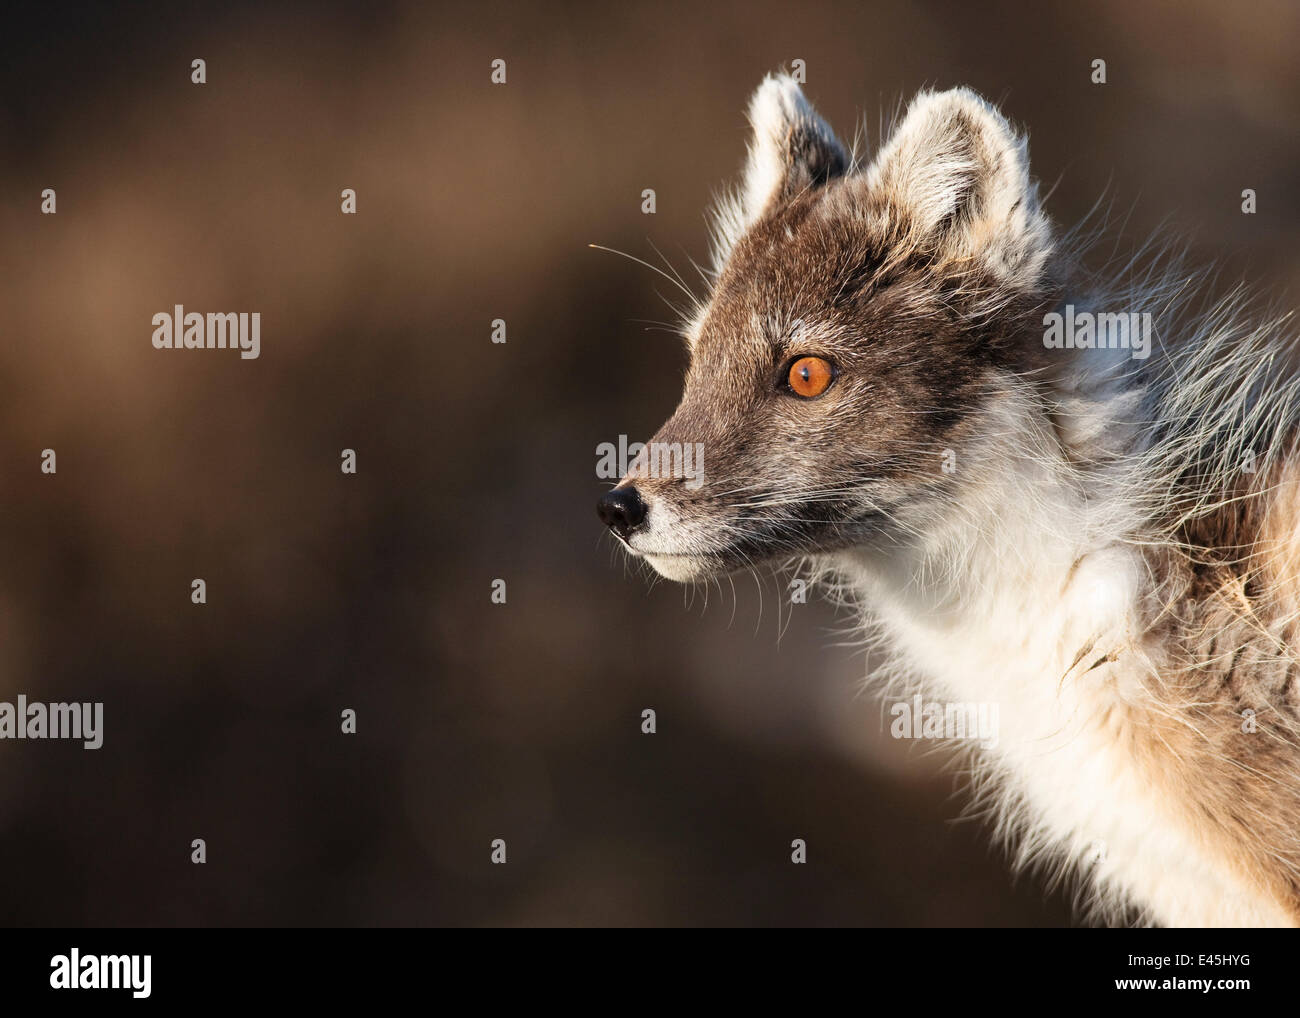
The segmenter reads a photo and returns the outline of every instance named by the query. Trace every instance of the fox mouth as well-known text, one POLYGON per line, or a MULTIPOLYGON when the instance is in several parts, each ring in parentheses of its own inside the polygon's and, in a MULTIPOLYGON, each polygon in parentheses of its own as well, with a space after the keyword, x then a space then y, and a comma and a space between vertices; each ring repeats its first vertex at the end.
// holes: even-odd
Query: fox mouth
POLYGON ((706 579, 729 571, 740 566, 728 566, 724 560, 715 557, 690 555, 675 553, 666 554, 644 553, 638 552, 637 555, 644 560, 658 573, 665 578, 678 582, 706 579))
POLYGON ((624 549, 637 558, 707 558, 712 557, 707 555, 694 555, 686 553, 675 552, 649 551, 637 548, 625 538, 616 534, 617 539, 624 549))
POLYGON ((647 550, 637 548, 626 538, 616 533, 616 537, 623 548, 636 559, 644 561, 664 578, 681 582, 705 578, 742 568, 742 562, 731 563, 726 555, 715 553, 689 553, 647 550))
POLYGON ((903 542, 905 534, 892 525, 893 517, 879 508, 856 517, 815 526, 810 523, 783 528, 767 527, 760 531, 741 535, 736 539, 697 551, 658 550, 634 546, 635 534, 631 540, 616 533, 619 543, 634 557, 647 563, 663 577, 677 581, 703 580, 762 567, 780 566, 808 556, 832 555, 879 541, 883 535, 892 534, 895 542, 903 542))
POLYGON ((777 569, 809 556, 832 554, 878 540, 882 533, 890 531, 893 514, 883 503, 864 507, 814 500, 786 508, 780 519, 764 518, 755 514, 742 513, 709 521, 711 526, 671 503, 653 503, 648 514, 642 509, 631 528, 618 516, 605 520, 622 547, 632 556, 645 562, 664 578, 685 582, 710 579, 764 567, 777 569))
POLYGON ((666 551, 650 550, 633 546, 629 541, 620 537, 620 542, 627 551, 636 558, 647 563, 660 575, 667 579, 680 582, 710 579, 752 568, 761 563, 776 558, 774 554, 753 549, 746 551, 740 548, 724 547, 697 552, 666 551))
POLYGON ((719 566, 724 560, 724 556, 716 554, 696 554, 677 552, 648 551, 636 548, 625 539, 620 537, 619 540, 624 549, 636 558, 645 560, 653 565, 658 560, 681 562, 691 561, 701 563, 713 563, 719 566))

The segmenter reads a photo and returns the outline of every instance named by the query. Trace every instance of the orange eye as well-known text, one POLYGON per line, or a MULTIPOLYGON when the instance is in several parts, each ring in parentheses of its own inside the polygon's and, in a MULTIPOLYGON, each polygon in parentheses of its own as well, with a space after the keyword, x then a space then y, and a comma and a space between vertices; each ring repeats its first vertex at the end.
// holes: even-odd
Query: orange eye
POLYGON ((794 362, 791 366, 788 377, 789 388, 797 395, 804 398, 813 398, 825 392, 833 379, 833 369, 829 362, 819 357, 804 357, 794 362))

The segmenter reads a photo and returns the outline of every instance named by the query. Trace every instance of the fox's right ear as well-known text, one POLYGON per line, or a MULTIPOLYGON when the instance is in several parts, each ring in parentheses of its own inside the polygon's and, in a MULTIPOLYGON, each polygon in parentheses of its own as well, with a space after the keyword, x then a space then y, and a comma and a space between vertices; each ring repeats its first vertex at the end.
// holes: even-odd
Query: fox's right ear
POLYGON ((799 194, 845 174, 850 169, 851 157, 836 135, 805 98, 797 82, 788 74, 767 75, 752 97, 747 115, 753 130, 740 190, 719 211, 714 265, 720 266, 740 236, 765 214, 799 194))

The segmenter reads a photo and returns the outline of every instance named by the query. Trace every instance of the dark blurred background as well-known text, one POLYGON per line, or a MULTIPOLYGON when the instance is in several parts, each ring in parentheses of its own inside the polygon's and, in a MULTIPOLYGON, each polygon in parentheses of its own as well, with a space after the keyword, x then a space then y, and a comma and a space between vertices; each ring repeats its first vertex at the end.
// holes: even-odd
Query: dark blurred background
POLYGON ((894 742, 863 680, 873 665, 826 605, 787 605, 775 580, 745 578, 692 594, 627 566, 595 518, 597 444, 648 437, 676 403, 685 357, 681 342, 648 322, 672 322, 667 283, 634 263, 586 247, 598 242, 653 261, 656 245, 686 277, 708 253, 703 211, 743 160, 746 100, 765 72, 806 60, 807 93, 844 136, 864 121, 873 147, 880 116, 922 86, 973 85, 1027 128, 1052 215, 1070 224, 1105 193, 1137 236, 1164 222, 1190 237, 1193 251, 1295 303, 1300 19, 1294 3, 794 4, 712 4, 153 5, 7 8, 3 43, 0 187, 0 699, 104 701, 105 746, 0 741, 0 915, 7 924, 720 924, 1059 925, 1073 922, 1069 899, 1030 874, 1015 880, 981 820, 958 822, 966 806, 944 751, 894 742), (178 303, 197 311, 261 311, 262 356, 153 350, 151 316, 178 303), (342 188, 357 190, 358 215, 339 213, 342 188), (341 449, 357 449, 358 475, 340 473, 341 449), (489 843, 507 840, 508 865, 490 865, 489 843), (644 707, 658 710, 658 735, 639 732, 644 707), (809 864, 790 864, 794 837, 807 839, 809 864), (41 449, 57 450, 57 475, 39 472, 41 449), (1258 215, 1240 214, 1245 187, 1259 192, 1258 215), (489 83, 492 59, 507 60, 507 85, 489 83), (1108 85, 1090 83, 1092 59, 1107 60, 1108 85), (208 604, 190 603, 192 578, 207 580, 208 604), (358 734, 340 734, 342 709, 357 710, 358 734), (45 187, 57 190, 57 215, 38 212, 45 187), (657 190, 657 215, 640 213, 642 189, 657 190), (508 321, 508 343, 489 342, 494 318, 508 321), (207 61, 207 84, 190 83, 192 59, 207 61), (202 837, 209 861, 190 864, 191 840, 202 837), (507 580, 507 604, 490 603, 495 578, 507 580))

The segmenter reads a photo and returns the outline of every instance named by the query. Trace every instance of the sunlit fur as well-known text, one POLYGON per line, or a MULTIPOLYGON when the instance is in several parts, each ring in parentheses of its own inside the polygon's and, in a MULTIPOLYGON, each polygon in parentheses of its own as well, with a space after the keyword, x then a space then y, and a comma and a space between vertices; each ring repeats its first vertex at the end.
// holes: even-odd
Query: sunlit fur
POLYGON ((872 679, 889 695, 999 703, 999 744, 970 760, 975 799, 1022 863, 1081 878, 1080 904, 1098 918, 1178 925, 1293 925, 1300 921, 1300 661, 1300 462, 1295 451, 1300 385, 1287 318, 1263 311, 1243 289, 1215 299, 1210 276, 1188 270, 1164 242, 1097 264, 1088 240, 1106 231, 1094 222, 1060 237, 1040 207, 1024 140, 994 108, 966 89, 918 96, 870 164, 850 156, 787 76, 765 80, 748 112, 754 131, 743 181, 717 212, 712 291, 685 325, 693 357, 681 405, 654 440, 704 442, 708 456, 702 488, 631 475, 649 510, 628 548, 670 579, 694 580, 770 562, 800 562, 858 614, 878 653, 872 679), (1043 314, 1069 303, 1081 309, 1152 314, 1155 346, 1144 361, 1123 350, 1046 350, 1043 314), (828 356, 843 370, 824 397, 803 403, 769 383, 790 355, 828 356))

